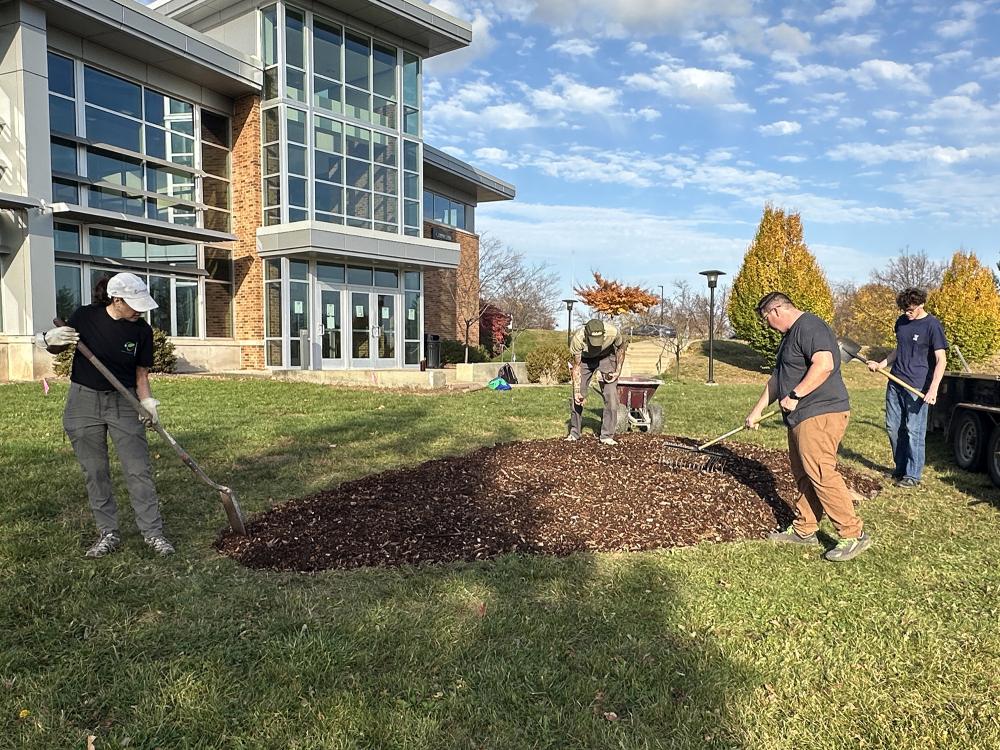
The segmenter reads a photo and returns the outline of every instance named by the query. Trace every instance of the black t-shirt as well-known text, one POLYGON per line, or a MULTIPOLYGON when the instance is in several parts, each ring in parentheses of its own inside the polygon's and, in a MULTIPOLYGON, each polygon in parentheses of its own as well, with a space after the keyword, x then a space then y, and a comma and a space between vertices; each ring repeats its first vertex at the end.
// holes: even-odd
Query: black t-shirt
MULTIPOLYGON (((136 367, 153 367, 153 336, 151 327, 143 318, 133 321, 111 318, 104 304, 96 303, 78 308, 66 323, 78 331, 81 340, 105 367, 127 388, 136 388, 136 367)), ((96 390, 108 391, 114 388, 78 349, 74 355, 72 366, 71 381, 96 390)))
POLYGON ((817 389, 800 399, 794 411, 784 415, 785 424, 792 428, 806 419, 823 414, 850 411, 848 393, 840 372, 841 365, 839 347, 831 329, 824 321, 812 313, 804 312, 785 334, 778 351, 776 369, 779 400, 784 398, 800 383, 809 367, 814 354, 820 351, 830 351, 833 356, 834 369, 817 389))

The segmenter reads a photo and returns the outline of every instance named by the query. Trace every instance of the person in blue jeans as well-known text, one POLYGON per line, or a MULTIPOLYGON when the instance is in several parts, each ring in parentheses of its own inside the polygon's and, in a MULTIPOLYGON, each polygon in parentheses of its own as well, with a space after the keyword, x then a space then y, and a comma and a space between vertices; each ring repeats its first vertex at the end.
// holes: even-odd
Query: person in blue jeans
POLYGON ((915 487, 920 483, 925 457, 925 438, 929 405, 936 403, 939 386, 945 371, 948 345, 941 322, 923 309, 927 298, 926 291, 912 287, 902 290, 896 297, 897 306, 903 312, 894 325, 896 347, 880 362, 869 362, 868 369, 875 371, 891 366, 890 373, 926 394, 922 399, 894 382, 888 382, 886 394, 886 424, 895 465, 892 476, 900 487, 915 487))

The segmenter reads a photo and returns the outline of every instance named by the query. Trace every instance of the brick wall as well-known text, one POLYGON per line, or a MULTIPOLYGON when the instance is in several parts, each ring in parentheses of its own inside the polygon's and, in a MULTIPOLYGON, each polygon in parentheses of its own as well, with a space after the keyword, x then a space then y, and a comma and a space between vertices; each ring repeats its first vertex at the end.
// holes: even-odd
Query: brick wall
POLYGON ((241 350, 241 369, 264 369, 263 275, 262 262, 257 253, 256 231, 260 225, 262 213, 261 174, 260 98, 256 95, 250 95, 236 101, 233 122, 233 142, 231 176, 233 219, 233 232, 237 237, 233 252, 235 300, 234 321, 234 335, 237 339, 261 341, 260 344, 242 345, 241 350))
MULTIPOLYGON (((425 332, 464 342, 465 329, 463 319, 467 316, 475 316, 478 311, 479 239, 477 235, 453 228, 455 241, 460 245, 459 266, 457 270, 443 269, 427 269, 424 273, 424 292, 425 332)), ((474 322, 470 330, 470 344, 479 345, 479 322, 474 322)), ((432 238, 433 223, 424 222, 424 237, 432 238)))

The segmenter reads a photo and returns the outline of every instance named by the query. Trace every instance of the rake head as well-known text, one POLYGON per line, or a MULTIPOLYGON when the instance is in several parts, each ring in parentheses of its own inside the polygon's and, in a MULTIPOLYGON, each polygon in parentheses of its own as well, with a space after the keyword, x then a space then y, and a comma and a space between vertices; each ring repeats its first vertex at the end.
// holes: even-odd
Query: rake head
POLYGON ((660 466, 664 468, 696 471, 707 474, 718 473, 725 473, 730 463, 729 457, 718 453, 699 450, 695 447, 680 444, 664 443, 663 446, 666 450, 660 456, 660 466))

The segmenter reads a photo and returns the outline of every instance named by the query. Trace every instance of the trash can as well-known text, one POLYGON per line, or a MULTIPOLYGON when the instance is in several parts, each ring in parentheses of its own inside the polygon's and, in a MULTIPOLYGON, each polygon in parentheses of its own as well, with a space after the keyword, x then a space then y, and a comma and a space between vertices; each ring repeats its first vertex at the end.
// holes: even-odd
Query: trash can
POLYGON ((441 368, 441 351, 440 336, 436 334, 425 334, 425 356, 428 369, 437 369, 441 368))

